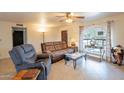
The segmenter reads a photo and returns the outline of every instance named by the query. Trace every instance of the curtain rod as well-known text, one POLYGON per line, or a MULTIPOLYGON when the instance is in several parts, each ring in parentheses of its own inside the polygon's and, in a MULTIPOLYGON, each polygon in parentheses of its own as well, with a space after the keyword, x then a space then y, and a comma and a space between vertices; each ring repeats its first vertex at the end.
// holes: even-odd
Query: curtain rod
POLYGON ((81 27, 86 27, 96 25, 104 24, 105 23, 112 22, 113 24, 114 20, 108 20, 110 21, 101 22, 95 23, 97 24, 93 23, 88 25, 84 25, 81 27))

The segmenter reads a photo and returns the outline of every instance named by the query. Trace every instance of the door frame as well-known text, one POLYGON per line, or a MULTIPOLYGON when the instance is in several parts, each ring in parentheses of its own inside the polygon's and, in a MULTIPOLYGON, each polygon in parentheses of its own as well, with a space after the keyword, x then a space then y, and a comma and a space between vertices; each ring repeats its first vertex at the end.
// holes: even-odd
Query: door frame
POLYGON ((68 45, 68 30, 61 30, 61 42, 62 40, 62 32, 65 32, 63 31, 67 32, 67 38, 66 42, 68 45))
POLYGON ((23 31, 23 40, 25 41, 23 41, 25 45, 27 42, 27 28, 25 27, 12 27, 12 48, 13 46, 13 32, 16 31, 23 31))

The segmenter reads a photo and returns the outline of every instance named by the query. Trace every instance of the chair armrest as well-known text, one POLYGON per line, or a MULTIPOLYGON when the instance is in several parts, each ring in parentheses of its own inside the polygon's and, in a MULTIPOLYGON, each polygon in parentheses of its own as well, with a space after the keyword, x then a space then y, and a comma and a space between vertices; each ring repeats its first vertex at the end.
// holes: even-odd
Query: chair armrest
POLYGON ((45 65, 44 66, 44 62, 40 62, 38 63, 26 63, 22 65, 17 65, 18 71, 21 70, 34 68, 44 69, 45 65))
POLYGON ((47 57, 49 58, 45 58, 39 59, 35 61, 36 63, 43 62, 46 67, 47 64, 51 64, 52 60, 51 56, 47 57))
POLYGON ((18 71, 26 69, 30 69, 37 68, 41 70, 43 72, 41 72, 43 75, 44 79, 47 79, 46 75, 47 77, 47 70, 45 65, 44 62, 40 62, 38 63, 29 63, 18 66, 18 71))

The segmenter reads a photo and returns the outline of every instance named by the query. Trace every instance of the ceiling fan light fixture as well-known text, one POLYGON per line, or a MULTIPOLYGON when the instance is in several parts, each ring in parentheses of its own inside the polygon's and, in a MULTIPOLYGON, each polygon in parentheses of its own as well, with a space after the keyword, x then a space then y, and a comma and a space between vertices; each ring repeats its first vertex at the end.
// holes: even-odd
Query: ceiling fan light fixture
POLYGON ((67 24, 68 23, 72 23, 73 20, 71 18, 67 18, 69 19, 66 19, 67 24))
POLYGON ((74 13, 72 12, 69 14, 72 16, 74 16, 74 13))

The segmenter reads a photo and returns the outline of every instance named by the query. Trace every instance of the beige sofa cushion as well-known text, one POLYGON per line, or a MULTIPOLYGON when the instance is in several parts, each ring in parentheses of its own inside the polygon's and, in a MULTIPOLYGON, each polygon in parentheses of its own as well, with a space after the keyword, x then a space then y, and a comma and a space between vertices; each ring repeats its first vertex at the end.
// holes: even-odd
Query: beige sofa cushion
POLYGON ((56 45, 55 46, 56 51, 57 50, 61 50, 62 49, 62 45, 60 44, 56 45))
POLYGON ((43 53, 47 53, 47 51, 52 51, 50 52, 61 50, 68 48, 67 44, 65 43, 67 42, 57 41, 55 42, 50 42, 42 43, 41 45, 42 51, 43 53))

